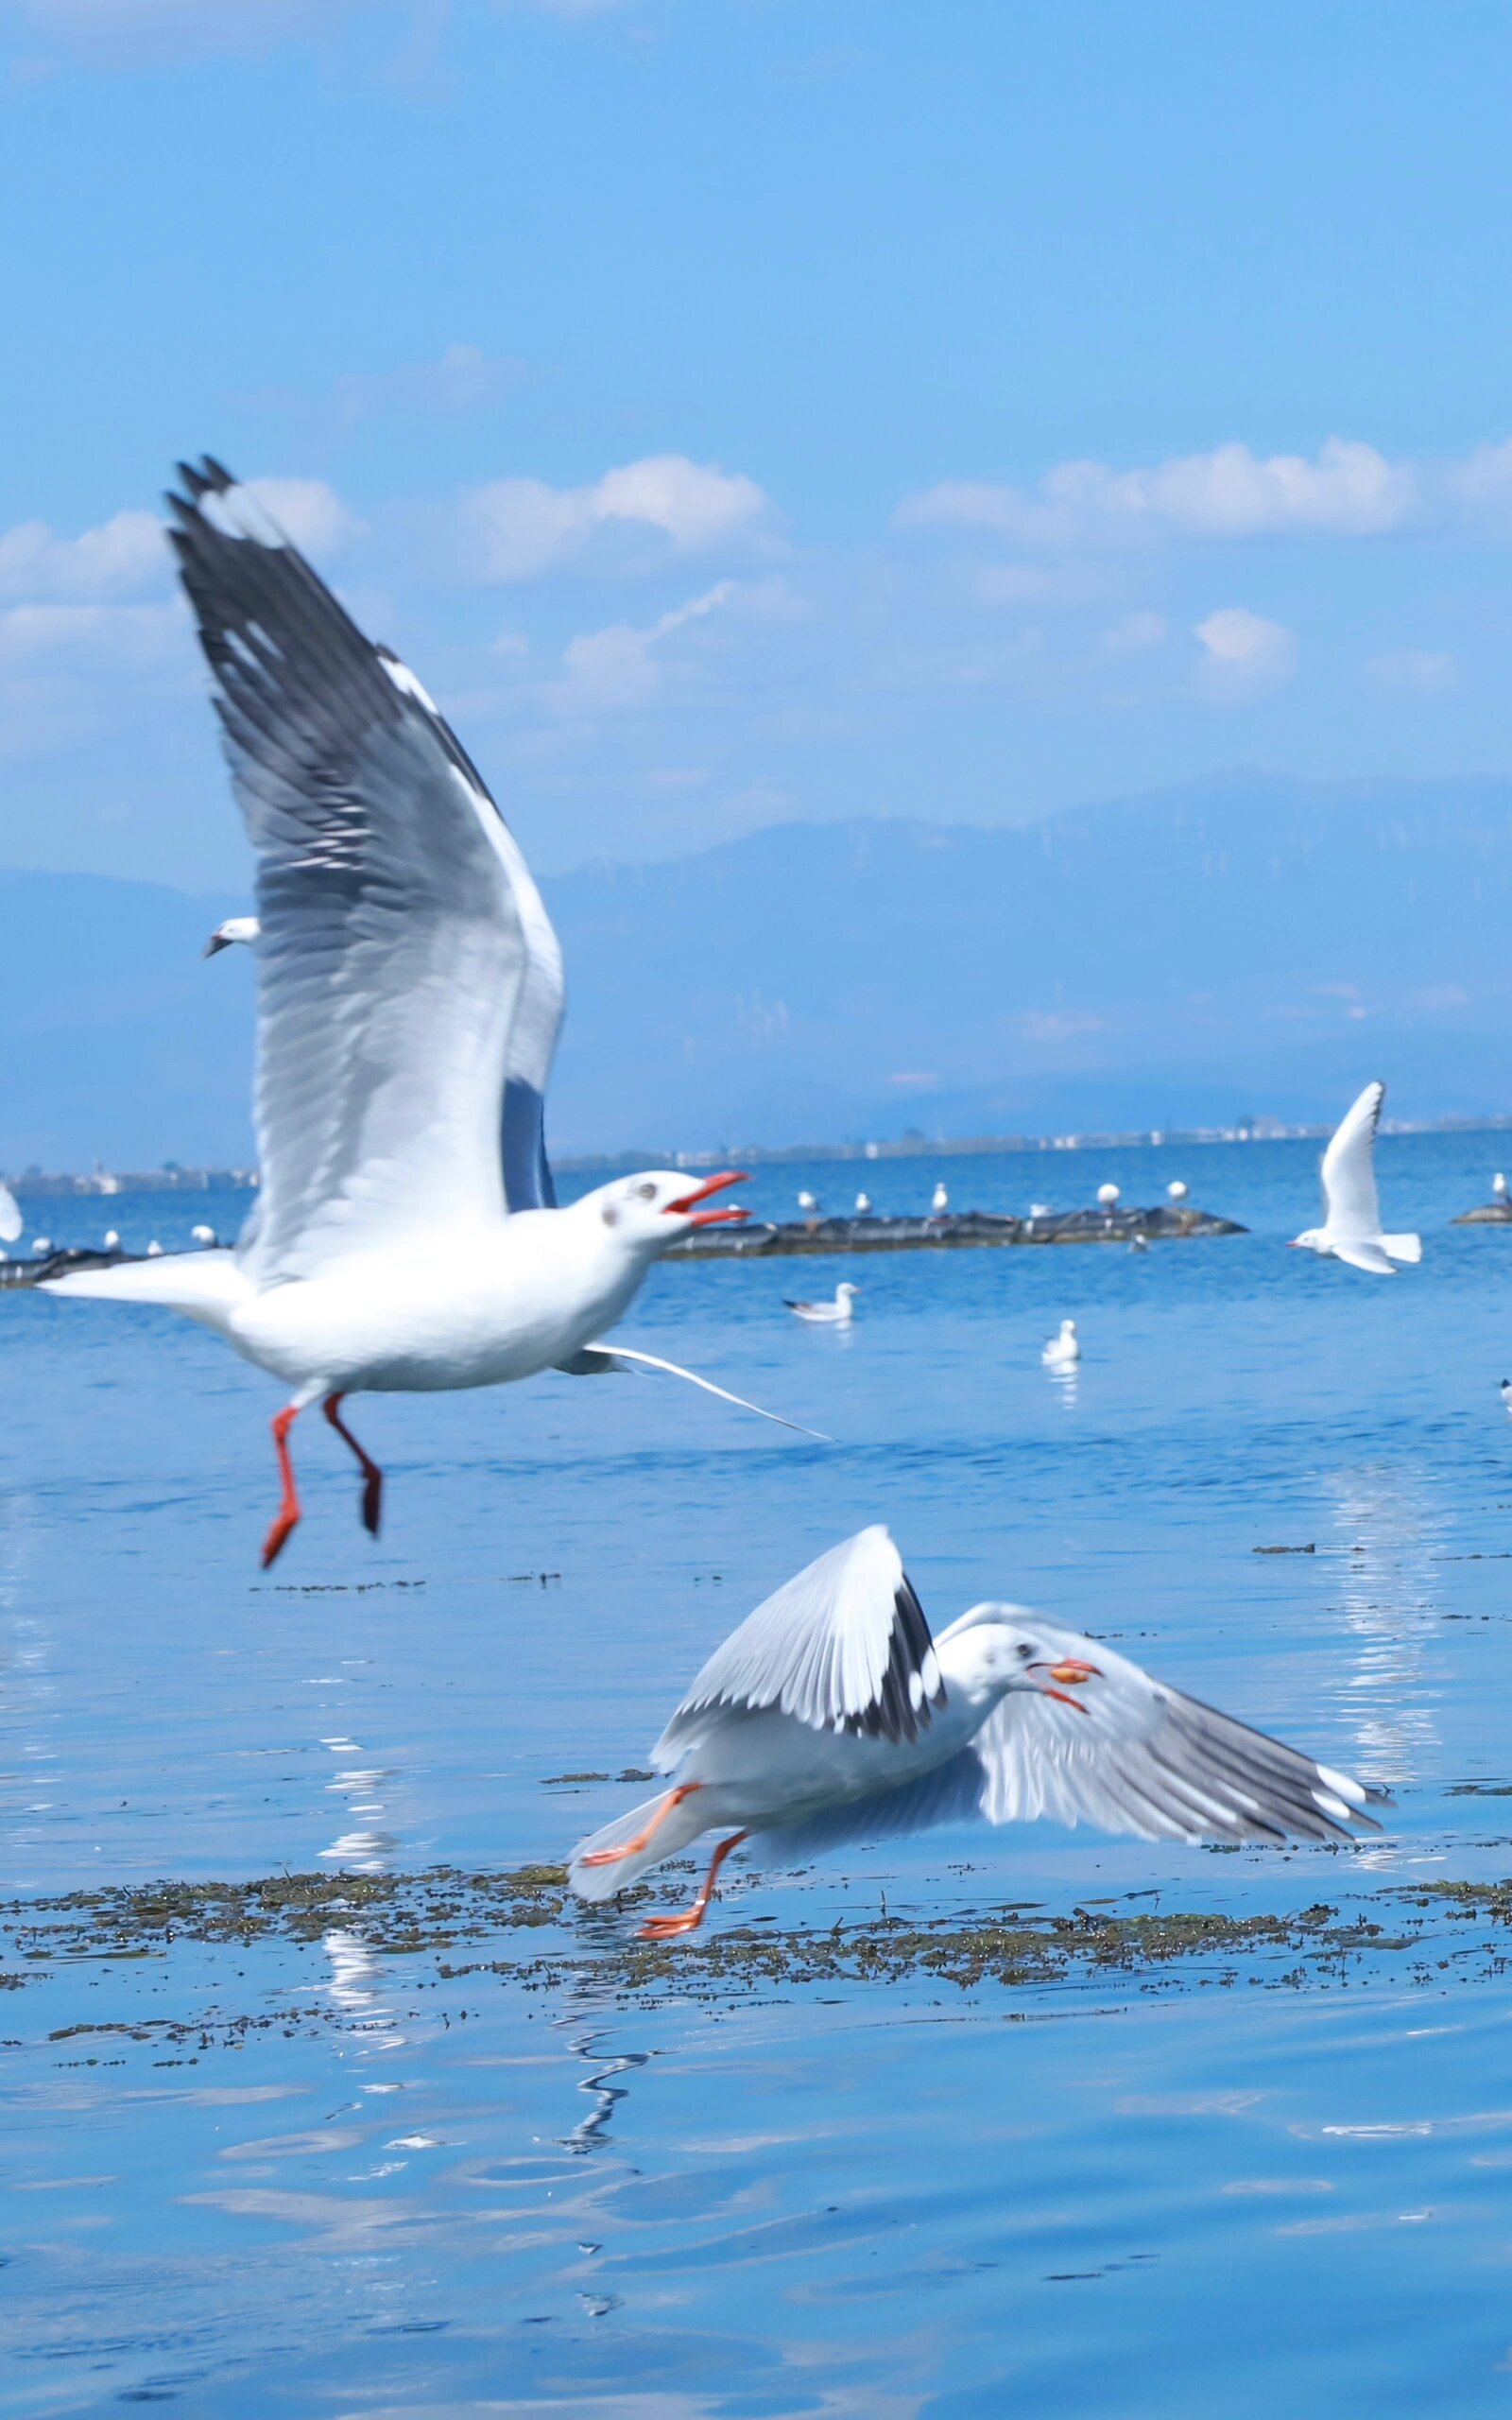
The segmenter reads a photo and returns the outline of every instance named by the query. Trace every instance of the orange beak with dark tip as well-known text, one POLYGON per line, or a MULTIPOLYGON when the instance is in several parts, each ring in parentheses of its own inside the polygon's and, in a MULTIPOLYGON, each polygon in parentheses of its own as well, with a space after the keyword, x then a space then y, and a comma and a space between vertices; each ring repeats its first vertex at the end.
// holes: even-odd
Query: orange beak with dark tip
POLYGON ((1041 1693, 1072 1706, 1084 1714, 1088 1709, 1067 1692, 1069 1688, 1084 1685, 1090 1679, 1101 1676, 1100 1668, 1080 1658, 1069 1658, 1052 1665, 1039 1664, 1031 1666, 1030 1670, 1047 1670, 1052 1682, 1064 1685, 1060 1686, 1044 1685, 1041 1693))
POLYGON ((695 1227, 745 1220, 748 1214, 742 1206, 730 1206, 715 1211, 698 1211, 696 1206, 715 1193, 736 1184, 748 1181, 748 1171, 724 1171, 715 1174, 689 1194, 667 1205, 663 1215, 687 1216, 695 1227))

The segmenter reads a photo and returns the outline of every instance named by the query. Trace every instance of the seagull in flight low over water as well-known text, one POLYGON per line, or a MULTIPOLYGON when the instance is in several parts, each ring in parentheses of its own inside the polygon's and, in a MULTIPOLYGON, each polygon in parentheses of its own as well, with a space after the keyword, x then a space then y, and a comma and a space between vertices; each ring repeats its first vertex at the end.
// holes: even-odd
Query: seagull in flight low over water
POLYGON ((1290 1836, 1334 1842, 1380 1826, 1370 1808, 1390 1804, 1384 1792, 1334 1771, 1158 1681, 1110 1649, 1012 1603, 979 1603, 935 1638, 886 1529, 875 1525, 819 1557, 758 1607, 706 1663, 650 1754, 669 1788, 581 1842, 570 1863, 571 1887, 586 1900, 608 1900, 709 1830, 738 1826, 717 1848, 691 1908, 644 1924, 644 1938, 668 1939, 701 1923, 726 1857, 750 1836, 773 1862, 792 1863, 834 1847, 974 1819, 996 1824, 1042 1817, 1146 1839, 1281 1841, 1290 1836))
POLYGON ((259 1201, 234 1250, 203 1250, 60 1279, 50 1291, 161 1304, 208 1326, 293 1391, 272 1423, 283 1496, 262 1555, 271 1564, 300 1517, 288 1430, 316 1401, 362 1466, 364 1525, 378 1532, 383 1475, 340 1416, 351 1392, 422 1392, 494 1385, 555 1369, 578 1376, 637 1364, 672 1372, 730 1401, 743 1400, 656 1357, 599 1341, 629 1307, 653 1263, 692 1229, 746 1215, 705 1205, 742 1176, 654 1170, 615 1180, 558 1209, 543 1141, 543 1099, 564 1002, 559 945, 523 856, 471 761, 414 675, 392 653, 369 644, 303 559, 227 471, 212 461, 181 471, 170 534, 207 661, 235 791, 257 859, 259 1201))
POLYGON ((1293 1239, 1291 1248, 1311 1250, 1321 1256, 1332 1256, 1368 1273, 1394 1274, 1397 1263, 1416 1264, 1421 1260, 1421 1240, 1416 1234, 1383 1235, 1374 1163, 1374 1142, 1386 1086, 1379 1080, 1368 1084, 1351 1106, 1328 1145, 1320 1167, 1326 1216, 1322 1228, 1308 1229, 1293 1239))

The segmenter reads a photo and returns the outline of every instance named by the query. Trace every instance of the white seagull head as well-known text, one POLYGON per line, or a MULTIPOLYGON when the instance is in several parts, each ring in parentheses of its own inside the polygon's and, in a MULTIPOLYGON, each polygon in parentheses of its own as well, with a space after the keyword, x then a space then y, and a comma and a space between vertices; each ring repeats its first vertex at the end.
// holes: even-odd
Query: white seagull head
POLYGON ((1303 1249, 1327 1254, 1330 1248, 1323 1230, 1314 1228, 1304 1231, 1289 1242, 1288 1249, 1303 1249))
POLYGON ((205 945, 202 955, 206 959, 233 944, 253 945, 261 937, 261 927, 259 918, 248 916, 228 919, 215 928, 205 945))
POLYGON ((747 1180, 745 1171, 726 1170, 691 1184, 688 1171, 652 1170, 619 1179, 582 1197, 576 1208, 578 1214, 596 1219, 627 1249, 658 1255, 693 1230, 715 1224, 740 1222, 748 1215, 743 1206, 733 1205, 712 1209, 703 1206, 713 1194, 747 1180))
POLYGON ((936 1640, 949 1691, 964 1695, 974 1703, 997 1700, 1013 1692, 1049 1696, 1085 1712, 1086 1706, 1071 1693, 1102 1677, 1099 1667, 1080 1657, 1062 1655, 1048 1647, 1038 1634, 1033 1611, 1012 1603, 989 1602, 973 1607, 936 1640))

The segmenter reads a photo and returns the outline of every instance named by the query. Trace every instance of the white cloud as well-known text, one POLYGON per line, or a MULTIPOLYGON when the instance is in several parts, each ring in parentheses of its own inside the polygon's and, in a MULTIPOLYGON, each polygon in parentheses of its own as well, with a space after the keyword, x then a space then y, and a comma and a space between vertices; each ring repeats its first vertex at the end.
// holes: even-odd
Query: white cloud
POLYGON ((1459 686, 1459 666, 1453 655, 1446 651, 1408 648, 1386 651, 1370 659, 1365 668, 1372 681, 1383 688, 1419 698, 1440 697, 1459 686))
POLYGON ((660 687, 662 668, 653 653, 659 643, 683 628, 721 610, 736 593, 737 583, 727 580, 662 614, 655 623, 644 629, 622 623, 573 639, 563 651, 564 679, 552 687, 551 701, 555 710, 565 715, 630 709, 647 702, 660 687))
POLYGON ((121 511, 106 523, 75 538, 60 537, 41 520, 22 524, 0 535, 0 596, 37 598, 100 597, 128 593, 167 576, 170 560, 160 522, 146 511, 121 511))
POLYGON ((1392 461, 1363 441, 1330 439, 1314 460, 1295 454, 1260 457, 1238 441, 1150 467, 1120 472, 1094 460, 1070 460, 1055 466, 1030 491, 981 482, 946 481, 903 501, 894 518, 901 527, 953 527, 1009 535, 1028 544, 1065 545, 1122 534, 1160 533, 1217 538, 1292 533, 1374 534, 1401 526, 1419 510, 1419 477, 1411 464, 1392 461))
POLYGON ((364 533, 364 527, 327 483, 316 478, 270 476, 241 483, 273 519, 285 536, 301 548, 328 555, 337 551, 364 533))
POLYGON ((1245 701, 1282 685, 1296 668, 1297 646, 1295 634, 1284 626, 1244 608, 1218 609, 1194 627, 1194 634, 1204 651, 1202 670, 1208 693, 1222 701, 1245 701))
POLYGON ((475 551, 478 577, 498 581, 524 580, 568 567, 643 568, 668 554, 691 556, 758 533, 773 518, 769 501, 753 479, 668 454, 615 468, 593 484, 561 490, 533 478, 510 477, 472 491, 462 501, 464 526, 475 551))
POLYGON ((1160 645, 1167 635, 1168 625, 1164 616, 1157 612, 1147 610, 1132 613, 1105 633, 1104 644, 1109 654, 1124 656, 1141 653, 1160 645))

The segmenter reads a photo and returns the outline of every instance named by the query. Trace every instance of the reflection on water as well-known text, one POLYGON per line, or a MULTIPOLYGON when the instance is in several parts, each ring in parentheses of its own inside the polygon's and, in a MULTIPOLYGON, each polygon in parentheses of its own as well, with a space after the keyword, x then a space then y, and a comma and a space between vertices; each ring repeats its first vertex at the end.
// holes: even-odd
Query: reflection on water
POLYGON ((1440 1613, 1435 1559, 1448 1528, 1448 1514, 1423 1474, 1398 1466, 1327 1474, 1321 1485, 1341 1563, 1340 1611, 1356 1645, 1352 1669, 1342 1684, 1365 1776, 1395 1787, 1412 1782, 1436 1759, 1440 1737, 1435 1710, 1442 1683, 1437 1670, 1440 1613))
MULTIPOLYGON (((628 2087, 615 2083, 612 2079, 632 2073, 649 2063, 651 2053, 616 2053, 605 2059, 597 2055, 598 2034, 590 2032, 572 2040, 570 2047, 576 2056, 592 2061, 592 2072, 577 2083, 576 2090, 591 2097, 593 2106, 566 2137, 558 2138, 565 2148, 576 2154, 586 2153, 599 2145, 606 2136, 618 2103, 627 2098, 628 2087)), ((564 2021, 580 2025, 580 2017, 564 2021)))
MULTIPOLYGON (((322 1859, 357 1874, 376 1874, 387 1871, 401 1844, 395 1833, 378 1827, 377 1821, 388 1811, 379 1790, 394 1777, 391 1768, 352 1765, 338 1772, 325 1786, 326 1792, 345 1797, 350 1817, 364 1819, 352 1824, 319 1853, 322 1859)), ((365 1753, 358 1743, 347 1737, 325 1737, 319 1744, 336 1756, 358 1756, 365 1753)))

